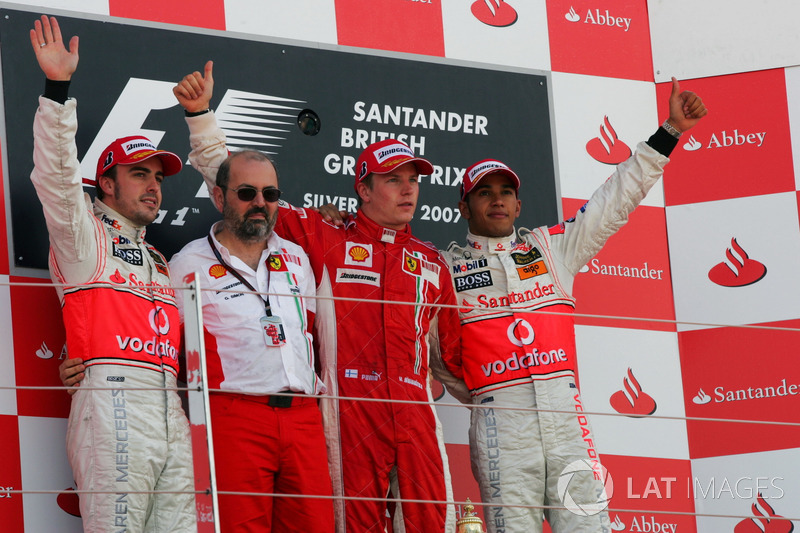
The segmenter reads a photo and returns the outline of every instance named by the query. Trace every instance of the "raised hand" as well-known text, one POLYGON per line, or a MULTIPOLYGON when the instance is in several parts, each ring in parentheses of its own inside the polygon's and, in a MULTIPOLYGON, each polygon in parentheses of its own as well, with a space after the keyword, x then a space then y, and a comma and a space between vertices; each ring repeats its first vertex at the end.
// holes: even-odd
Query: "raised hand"
POLYGON ((705 116, 708 112, 701 98, 692 91, 680 91, 680 84, 676 78, 672 76, 672 91, 669 100, 669 104, 670 116, 668 120, 675 128, 682 132, 694 127, 700 119, 705 116))
POLYGON ((34 28, 30 30, 31 43, 39 65, 47 78, 51 80, 64 81, 69 80, 77 68, 79 57, 78 53, 79 41, 78 36, 73 36, 69 43, 69 51, 64 47, 62 36, 58 22, 55 17, 48 17, 42 14, 41 19, 34 22, 34 28))
POLYGON ((202 75, 197 71, 185 76, 173 89, 174 94, 183 108, 189 112, 196 112, 203 111, 209 108, 209 104, 212 96, 214 83, 212 69, 213 71, 213 61, 208 60, 204 68, 204 74, 202 75))

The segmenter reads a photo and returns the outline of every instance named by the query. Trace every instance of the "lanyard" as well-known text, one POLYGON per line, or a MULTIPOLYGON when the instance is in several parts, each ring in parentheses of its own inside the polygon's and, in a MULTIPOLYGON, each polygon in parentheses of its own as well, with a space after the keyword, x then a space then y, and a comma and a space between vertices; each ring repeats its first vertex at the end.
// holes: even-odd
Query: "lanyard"
MULTIPOLYGON (((225 268, 250 290, 264 301, 266 316, 270 317, 272 316, 271 307, 269 302, 268 295, 262 295, 236 270, 225 262, 214 244, 210 234, 206 236, 216 258, 223 267, 225 268)), ((267 286, 269 287, 270 274, 268 268, 267 272, 268 280, 267 286)))

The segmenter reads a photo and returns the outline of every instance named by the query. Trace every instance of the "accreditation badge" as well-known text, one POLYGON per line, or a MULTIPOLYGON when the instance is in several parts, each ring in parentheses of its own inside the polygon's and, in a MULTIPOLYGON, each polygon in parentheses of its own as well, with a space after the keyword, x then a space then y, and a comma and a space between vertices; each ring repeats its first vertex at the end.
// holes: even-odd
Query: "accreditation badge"
POLYGON ((279 347, 285 345, 286 341, 286 338, 281 319, 277 316, 265 316, 260 319, 261 326, 264 336, 265 342, 268 347, 279 347))

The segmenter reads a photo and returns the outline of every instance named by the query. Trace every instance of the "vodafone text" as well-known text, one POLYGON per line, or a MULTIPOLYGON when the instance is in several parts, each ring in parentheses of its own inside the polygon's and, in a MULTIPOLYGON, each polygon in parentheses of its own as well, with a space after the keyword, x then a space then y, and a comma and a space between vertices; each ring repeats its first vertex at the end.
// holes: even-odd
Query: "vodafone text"
POLYGON ((119 348, 124 351, 128 349, 134 352, 138 353, 143 351, 148 354, 161 357, 167 357, 175 361, 179 358, 177 355, 178 351, 176 347, 172 346, 170 340, 161 341, 155 336, 148 340, 143 340, 137 337, 132 337, 128 336, 124 337, 116 335, 119 348))
POLYGON ((515 352, 512 352, 512 356, 504 361, 500 360, 481 366, 486 377, 488 377, 493 373, 499 375, 509 371, 514 371, 527 368, 561 363, 567 362, 568 358, 565 351, 562 349, 539 352, 535 347, 531 352, 524 353, 521 357, 515 352))
POLYGON ((679 496, 678 492, 685 484, 685 490, 680 490, 680 494, 684 494, 693 499, 752 499, 757 494, 764 494, 771 489, 778 491, 771 497, 778 500, 784 496, 784 489, 777 483, 783 481, 784 477, 752 477, 746 476, 730 480, 726 478, 713 478, 703 481, 695 477, 681 481, 676 477, 650 477, 645 479, 628 477, 627 482, 627 499, 670 499, 679 496))
MULTIPOLYGON (((587 454, 591 462, 594 480, 603 481, 603 474, 597 451, 593 442, 592 433, 588 419, 584 414, 578 414, 577 419, 582 433, 581 437, 587 445, 587 454)), ((576 413, 582 413, 584 410, 579 393, 576 393, 573 399, 575 404, 574 406, 576 413)))

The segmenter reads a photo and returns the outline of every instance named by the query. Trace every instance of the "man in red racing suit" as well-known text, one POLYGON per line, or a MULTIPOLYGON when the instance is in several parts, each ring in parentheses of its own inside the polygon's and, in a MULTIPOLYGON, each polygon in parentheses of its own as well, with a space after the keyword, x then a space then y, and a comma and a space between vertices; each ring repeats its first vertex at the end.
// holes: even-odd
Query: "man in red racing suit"
MULTIPOLYGON (((318 299, 316 324, 323 378, 331 395, 355 399, 321 401, 335 496, 385 499, 391 488, 394 497, 412 500, 452 501, 449 470, 441 428, 434 409, 429 382, 429 350, 457 358, 459 324, 455 308, 438 308, 439 304, 455 305, 451 278, 439 252, 430 244, 414 238, 408 226, 416 207, 419 174, 430 174, 433 170, 429 161, 415 157, 409 146, 391 139, 368 146, 359 159, 355 188, 363 203, 357 214, 344 228, 328 224, 314 211, 294 207, 282 201, 275 233, 300 245, 308 255, 317 281, 317 296, 337 296, 337 300, 318 299), (424 402, 418 404, 370 400, 424 402)), ((202 77, 197 73, 199 105, 186 108, 192 149, 190 161, 203 175, 209 190, 213 189, 218 167, 227 155, 225 137, 208 107, 213 83, 210 61, 202 77)), ((403 502, 394 513, 395 531, 454 531, 455 525, 454 505, 403 502)), ((385 531, 386 503, 381 501, 336 500, 337 532, 385 531)))
POLYGON ((459 208, 469 225, 466 246, 452 245, 444 254, 453 274, 462 328, 462 360, 444 358, 452 373, 463 377, 474 399, 469 437, 473 472, 480 486, 488 533, 542 532, 542 506, 562 507, 543 511, 554 533, 610 531, 603 474, 576 383, 576 355, 573 313, 575 302, 572 291, 574 276, 626 222, 629 215, 660 177, 681 132, 691 128, 706 112, 701 100, 691 92, 680 93, 678 83, 673 79, 669 118, 660 129, 614 172, 572 219, 553 227, 514 231, 514 222, 520 211, 518 175, 497 160, 483 160, 466 169, 459 208), (568 466, 572 476, 568 486, 568 498, 562 498, 559 481, 568 466), (496 407, 519 407, 524 412, 496 407))
POLYGON ((50 240, 50 271, 61 301, 69 357, 83 359, 85 375, 81 386, 73 396, 67 431, 67 452, 79 492, 84 531, 102 533, 111 531, 196 532, 196 515, 188 423, 175 390, 180 342, 180 320, 165 258, 144 240, 145 226, 156 218, 161 198, 160 183, 164 176, 179 173, 182 161, 174 154, 158 150, 148 139, 138 136, 115 140, 102 154, 96 171, 98 197, 93 206, 81 188, 82 180, 75 141, 77 127, 76 100, 67 98, 67 89, 78 62, 78 37, 73 37, 69 51, 65 50, 56 19, 43 16, 31 32, 32 46, 47 80, 34 121, 34 170, 30 176, 42 205, 50 240))

